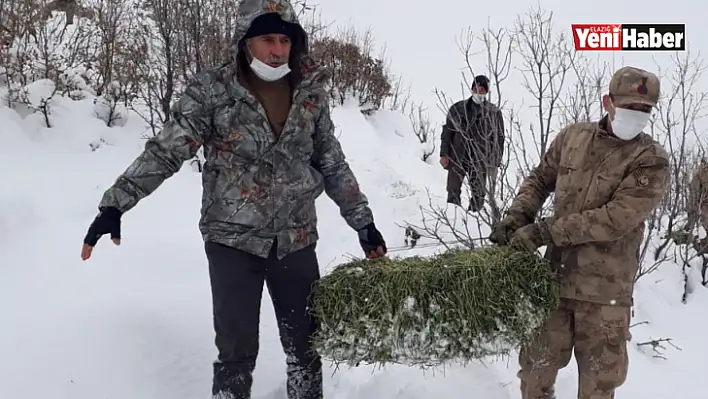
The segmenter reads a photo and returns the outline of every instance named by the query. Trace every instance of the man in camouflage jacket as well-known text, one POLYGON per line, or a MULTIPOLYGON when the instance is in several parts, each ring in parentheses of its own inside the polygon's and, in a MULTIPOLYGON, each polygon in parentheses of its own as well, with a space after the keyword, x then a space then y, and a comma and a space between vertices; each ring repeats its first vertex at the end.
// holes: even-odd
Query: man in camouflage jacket
POLYGON ((475 77, 470 98, 455 103, 449 109, 441 135, 440 163, 448 171, 447 186, 447 202, 461 207, 462 182, 467 178, 470 189, 469 211, 477 212, 483 208, 488 178, 495 178, 497 170, 502 162, 504 142, 504 123, 501 111, 493 104, 486 100, 489 89, 489 79, 482 74, 475 77))
POLYGON ((357 232, 362 247, 369 258, 386 254, 385 242, 374 224, 374 217, 334 134, 325 85, 329 77, 308 55, 307 35, 299 24, 292 6, 285 0, 243 0, 238 8, 233 61, 217 69, 198 74, 172 109, 172 115, 160 134, 148 141, 143 152, 104 194, 99 206, 100 212, 86 236, 82 257, 87 260, 100 235, 110 234, 117 244, 120 237, 120 217, 155 190, 203 147, 206 161, 203 171, 203 195, 200 226, 209 263, 218 359, 214 365, 213 398, 234 399, 249 398, 258 349, 259 314, 262 290, 265 280, 273 301, 283 346, 287 356, 287 391, 289 399, 322 399, 321 361, 309 343, 317 325, 307 308, 312 285, 320 276, 315 247, 318 238, 315 199, 324 192, 338 205, 345 220, 357 232))
POLYGON ((554 386, 558 371, 567 365, 574 352, 579 370, 579 399, 612 399, 616 389, 625 382, 628 370, 627 342, 630 338, 629 329, 634 280, 639 266, 639 251, 647 218, 668 190, 670 179, 668 154, 662 146, 642 131, 659 99, 660 83, 656 75, 637 68, 625 67, 618 70, 611 79, 608 95, 603 96, 603 106, 608 114, 597 123, 574 123, 559 132, 537 166, 524 181, 506 216, 493 230, 490 241, 532 250, 547 246, 546 254, 559 274, 561 305, 551 315, 536 341, 521 348, 519 360, 522 397, 526 399, 554 398, 554 386), (533 222, 550 192, 555 192, 553 217, 533 222))
POLYGON ((689 185, 687 211, 688 219, 684 229, 691 232, 696 226, 699 221, 701 226, 708 232, 708 161, 704 158, 694 172, 694 173, 689 185))

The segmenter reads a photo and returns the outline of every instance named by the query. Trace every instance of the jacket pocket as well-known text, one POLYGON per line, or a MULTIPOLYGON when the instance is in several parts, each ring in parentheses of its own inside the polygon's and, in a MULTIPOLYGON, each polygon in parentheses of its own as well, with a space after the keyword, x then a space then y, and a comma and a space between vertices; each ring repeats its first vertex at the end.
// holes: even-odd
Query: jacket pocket
POLYGON ((589 206, 594 208, 599 207, 607 203, 612 197, 621 183, 623 178, 621 175, 610 172, 600 172, 595 175, 593 179, 592 189, 588 196, 589 206))
POLYGON ((583 204, 578 204, 578 195, 585 195, 581 192, 579 192, 574 188, 578 187, 578 182, 583 180, 581 167, 576 162, 571 159, 564 159, 559 163, 558 172, 556 178, 556 189, 554 194, 555 214, 561 216, 565 214, 578 211, 577 206, 583 204))

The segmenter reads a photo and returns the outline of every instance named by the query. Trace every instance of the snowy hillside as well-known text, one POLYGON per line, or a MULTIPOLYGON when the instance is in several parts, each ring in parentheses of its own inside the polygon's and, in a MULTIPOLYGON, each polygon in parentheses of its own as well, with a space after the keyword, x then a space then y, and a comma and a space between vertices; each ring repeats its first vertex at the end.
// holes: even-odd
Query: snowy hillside
MULTIPOLYGON (((191 399, 207 397, 214 355, 208 270, 197 225, 201 191, 199 174, 189 165, 124 217, 122 246, 116 247, 106 238, 98 245, 90 262, 80 262, 79 247, 102 192, 142 149, 144 128, 134 114, 123 127, 108 128, 96 117, 92 98, 76 101, 60 97, 54 105, 53 128, 46 129, 36 114, 24 119, 8 107, 0 107, 0 303, 0 398, 25 399, 191 399)), ((708 307, 708 290, 697 288, 686 306, 679 301, 683 283, 679 267, 668 265, 639 281, 634 322, 631 361, 629 381, 619 392, 619 398, 703 398, 705 393, 693 389, 704 377, 708 348, 704 343, 708 324, 702 316, 708 307), (680 351, 665 343, 664 360, 656 357, 649 344, 638 347, 633 344, 669 337, 680 351)), ((421 148, 406 117, 392 112, 380 112, 366 119, 355 106, 336 107, 333 114, 340 138, 394 256, 411 255, 413 251, 402 251, 403 231, 397 224, 420 221, 419 205, 428 205, 428 188, 440 206, 444 206, 444 172, 433 158, 428 165, 420 160, 421 148)), ((336 399, 406 398, 519 398, 515 359, 503 362, 424 372, 397 366, 378 371, 368 367, 325 371, 326 397, 336 399)), ((271 303, 264 299, 261 327, 261 351, 255 377, 254 398, 284 399, 284 362, 271 303)), ((318 202, 321 236, 318 252, 323 272, 361 251, 354 232, 342 221, 334 204, 324 196, 318 202)), ((575 397, 576 371, 573 362, 558 378, 559 398, 575 397)), ((416 253, 430 253, 440 248, 421 244, 416 253)), ((41 84, 31 90, 41 93, 41 84)))
MULTIPOLYGON (((0 227, 0 399, 196 399, 209 397, 215 353, 208 269, 198 223, 201 200, 201 176, 191 162, 123 218, 121 247, 104 237, 88 262, 81 262, 79 249, 103 192, 141 151, 150 130, 140 116, 116 103, 153 104, 141 117, 160 119, 161 101, 174 102, 175 98, 160 97, 167 69, 173 69, 177 95, 184 75, 196 68, 189 49, 169 67, 164 61, 168 39, 203 49, 203 66, 223 61, 224 49, 204 44, 229 43, 233 15, 222 12, 238 0, 213 0, 201 16, 220 28, 214 32, 180 31, 170 38, 140 35, 140 28, 161 22, 122 8, 131 2, 91 2, 114 8, 101 23, 83 20, 65 29, 63 13, 54 13, 34 40, 19 37, 12 46, 0 47, 0 227), (86 61, 76 54, 98 54, 107 42, 118 46, 112 62, 86 61), (110 30, 111 17, 126 26, 110 30)), ((386 46, 396 77, 414 83, 406 115, 397 112, 390 95, 382 109, 365 118, 355 101, 336 107, 332 114, 344 151, 369 201, 392 256, 430 255, 443 247, 424 237, 415 250, 405 249, 403 224, 421 225, 421 207, 445 207, 445 171, 438 165, 437 148, 425 163, 421 158, 430 153, 433 140, 421 145, 410 118, 423 109, 435 134, 439 134, 445 106, 434 89, 453 102, 469 95, 467 86, 460 92, 462 75, 472 75, 459 48, 467 38, 474 42, 472 65, 492 77, 492 101, 502 104, 507 122, 507 173, 500 185, 514 186, 518 170, 537 161, 538 134, 550 137, 572 117, 600 117, 599 98, 615 65, 628 63, 655 70, 654 58, 663 62, 662 90, 667 94, 653 133, 671 148, 673 169, 688 170, 690 149, 701 145, 697 132, 706 131, 694 123, 708 106, 708 92, 700 93, 702 59, 690 55, 673 61, 670 54, 637 53, 598 61, 569 50, 562 33, 577 17, 577 7, 555 0, 545 0, 543 5, 555 13, 558 41, 549 44, 552 55, 548 69, 537 76, 527 66, 530 46, 512 46, 508 34, 486 43, 466 37, 467 24, 479 25, 477 36, 525 26, 527 32, 545 32, 546 15, 531 13, 516 21, 509 9, 522 12, 520 4, 504 3, 499 12, 446 0, 431 7, 401 1, 348 3, 320 0, 325 18, 344 28, 355 14, 354 28, 371 26, 377 41, 359 46, 386 46), (551 93, 521 82, 547 82, 558 65, 565 65, 568 78, 551 93), (509 48, 511 63, 494 67, 490 60, 505 60, 504 48, 509 48), (391 23, 391 15, 401 15, 404 22, 391 23), (690 96, 681 98, 685 85, 690 96)), ((698 399, 707 396, 698 386, 706 376, 708 289, 702 287, 699 264, 688 270, 688 301, 681 303, 686 284, 678 259, 639 279, 636 289, 628 381, 618 390, 618 398, 665 399, 698 399)), ((404 367, 340 369, 324 365, 326 399, 519 399, 516 357, 506 360, 427 371, 404 367)), ((255 375, 254 399, 285 399, 285 364, 272 306, 265 290, 261 320, 261 348, 255 375)), ((333 202, 324 195, 317 201, 320 237, 317 248, 322 273, 362 252, 355 233, 347 226, 333 202)), ((635 21, 636 10, 605 0, 584 14, 588 22, 603 22, 610 7, 615 21, 635 21)), ((558 375, 558 399, 576 398, 577 370, 574 361, 558 375)), ((185 2, 153 2, 153 14, 190 22, 197 18, 183 9, 185 2)), ((681 20, 688 6, 673 2, 673 7, 651 0, 643 8, 662 10, 658 21, 681 20)), ((472 233, 486 237, 489 227, 471 217, 472 233)), ((468 216, 450 206, 446 214, 462 226, 468 216)), ((0 2, 0 26, 12 9, 18 2, 0 2)), ((27 35, 21 22, 10 28, 27 35)), ((666 226, 653 237, 657 242, 666 226)), ((699 21, 690 30, 702 29, 699 21)))

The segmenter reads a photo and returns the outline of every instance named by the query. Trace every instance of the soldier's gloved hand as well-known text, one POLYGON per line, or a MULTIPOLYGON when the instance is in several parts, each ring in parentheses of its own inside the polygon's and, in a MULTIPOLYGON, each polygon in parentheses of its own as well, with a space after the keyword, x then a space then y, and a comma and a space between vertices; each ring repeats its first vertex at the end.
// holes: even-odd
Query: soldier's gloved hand
POLYGON ((101 237, 106 234, 110 234, 111 239, 115 245, 120 245, 121 233, 121 219, 122 213, 117 209, 113 207, 106 207, 100 209, 99 213, 91 224, 85 237, 81 255, 83 261, 90 258, 93 249, 101 237))
POLYGON ((552 244, 552 240, 547 223, 544 220, 539 222, 530 224, 520 228, 514 233, 511 239, 510 246, 520 250, 533 251, 537 250, 540 247, 547 245, 552 244))
POLYGON ((512 214, 508 214, 497 224, 492 227, 492 232, 489 237, 489 240, 493 243, 500 245, 507 245, 511 239, 513 233, 519 228, 528 223, 522 217, 512 214))
POLYGON ((375 226, 374 223, 370 223, 362 229, 358 231, 359 242, 368 259, 372 259, 384 256, 387 252, 386 244, 382 235, 375 226))

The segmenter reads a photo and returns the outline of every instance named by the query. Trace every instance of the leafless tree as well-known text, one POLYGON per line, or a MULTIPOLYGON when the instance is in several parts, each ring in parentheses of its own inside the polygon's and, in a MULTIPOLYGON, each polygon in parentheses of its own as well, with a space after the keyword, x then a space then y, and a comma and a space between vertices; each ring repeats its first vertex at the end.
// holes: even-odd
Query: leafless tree
POLYGON ((520 65, 517 69, 521 72, 523 79, 523 87, 533 95, 533 103, 532 107, 536 108, 536 123, 529 126, 529 133, 535 142, 538 159, 546 150, 552 139, 552 134, 555 128, 554 123, 563 93, 564 86, 567 82, 569 73, 572 69, 578 53, 571 46, 571 42, 565 33, 558 33, 554 26, 553 13, 540 8, 533 8, 525 16, 518 16, 515 24, 516 38, 514 42, 520 65))
POLYGON ((22 32, 23 26, 26 26, 26 20, 28 15, 27 11, 32 4, 27 0, 0 0, 0 48, 6 51, 16 37, 22 36, 22 32))
POLYGON ((611 73, 608 63, 600 61, 600 56, 594 61, 584 56, 578 56, 571 59, 569 73, 572 84, 566 85, 564 96, 558 100, 558 121, 560 126, 566 126, 574 123, 596 121, 603 116, 602 97, 606 93, 611 73))
POLYGON ((95 84, 97 93, 101 93, 109 83, 113 82, 116 78, 115 71, 119 56, 128 56, 120 51, 125 45, 126 39, 131 36, 131 27, 129 23, 134 16, 131 9, 121 0, 91 0, 90 6, 92 11, 95 16, 95 21, 100 40, 100 48, 99 52, 96 56, 96 80, 95 84))
POLYGON ((310 43, 321 39, 331 31, 332 23, 323 20, 321 13, 318 9, 317 5, 313 5, 306 0, 296 0, 291 2, 296 11, 297 17, 308 36, 310 43))
POLYGON ((179 10, 180 27, 176 41, 178 66, 181 77, 181 81, 186 82, 191 76, 204 70, 218 66, 227 62, 230 55, 229 50, 233 37, 236 22, 234 13, 224 13, 223 10, 234 9, 238 7, 239 0, 179 0, 174 4, 179 10))
POLYGON ((673 55, 671 67, 663 69, 659 67, 659 74, 665 96, 659 104, 651 124, 652 134, 666 148, 670 158, 671 174, 671 183, 670 188, 661 204, 654 210, 648 219, 647 229, 641 251, 641 257, 643 264, 637 279, 654 271, 667 262, 680 262, 685 280, 683 299, 687 298, 690 287, 687 270, 700 254, 698 250, 702 245, 697 236, 691 236, 685 241, 685 245, 670 245, 676 241, 677 235, 691 235, 683 230, 686 210, 689 206, 689 182, 704 152, 700 138, 706 133, 700 127, 708 109, 708 92, 703 90, 699 86, 707 65, 699 54, 686 53, 673 55))
POLYGON ((140 10, 138 17, 140 21, 140 30, 136 33, 141 41, 140 47, 147 51, 143 55, 143 61, 138 62, 140 69, 139 74, 143 83, 139 88, 139 97, 147 109, 144 111, 138 107, 134 109, 151 127, 153 134, 156 134, 163 124, 170 119, 170 107, 178 88, 179 82, 177 52, 177 43, 180 26, 179 10, 172 1, 164 0, 141 0, 139 4, 140 10))
POLYGON ((503 112, 505 129, 503 133, 505 137, 504 146, 504 157, 494 178, 488 179, 486 183, 486 196, 490 211, 481 213, 482 218, 487 225, 494 225, 500 221, 502 214, 502 209, 508 207, 516 191, 516 187, 520 176, 511 173, 510 165, 519 165, 519 161, 526 158, 518 150, 518 144, 523 142, 522 132, 517 125, 517 113, 512 103, 503 90, 512 71, 512 62, 515 56, 514 47, 516 37, 515 33, 503 28, 494 28, 488 25, 479 35, 485 52, 487 74, 491 82, 490 100, 503 112))

